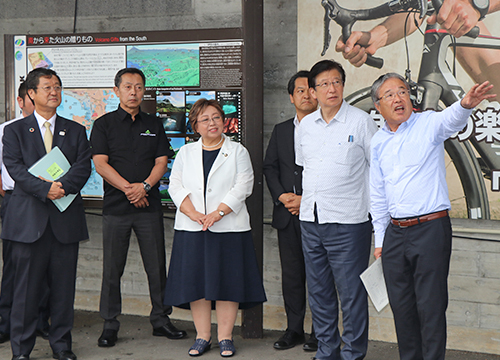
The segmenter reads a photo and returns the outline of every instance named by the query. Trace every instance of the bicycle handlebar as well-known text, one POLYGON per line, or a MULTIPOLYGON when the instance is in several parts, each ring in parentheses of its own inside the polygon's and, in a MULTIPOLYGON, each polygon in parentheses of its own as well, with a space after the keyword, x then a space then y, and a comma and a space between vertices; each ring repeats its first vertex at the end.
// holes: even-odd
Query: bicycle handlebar
MULTIPOLYGON (((468 33, 463 36, 465 36, 476 39, 479 36, 480 30, 478 26, 474 26, 468 33)), ((443 3, 443 0, 432 0, 432 2, 433 6, 437 13, 440 9, 443 3)))
MULTIPOLYGON (((372 20, 386 17, 400 11, 407 12, 412 10, 420 12, 420 18, 426 15, 429 10, 427 0, 390 0, 386 3, 370 9, 349 10, 339 6, 336 0, 322 0, 321 3, 325 10, 324 23, 324 42, 321 56, 324 56, 329 47, 331 41, 331 37, 329 29, 330 21, 333 20, 342 28, 342 38, 345 43, 351 34, 354 23, 359 20, 372 20)), ((368 54, 365 64, 377 68, 381 69, 385 60, 368 54)), ((479 34, 479 29, 477 26, 464 36, 476 38, 479 34)), ((442 0, 432 0, 433 7, 439 11, 442 4, 442 0)))

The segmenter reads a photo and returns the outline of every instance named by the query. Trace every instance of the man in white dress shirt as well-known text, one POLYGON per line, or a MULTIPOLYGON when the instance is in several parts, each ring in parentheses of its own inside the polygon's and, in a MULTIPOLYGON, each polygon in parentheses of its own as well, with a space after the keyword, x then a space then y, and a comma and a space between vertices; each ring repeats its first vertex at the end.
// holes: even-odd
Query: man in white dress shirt
MULTIPOLYGON (((2 255, 3 263, 0 296, 0 343, 4 343, 10 339, 10 316, 13 294, 13 289, 14 273, 11 266, 10 247, 8 241, 2 241, 2 255)), ((0 195, 3 197, 0 210, 0 217, 2 221, 12 192, 14 188, 14 181, 10 176, 2 160, 3 145, 2 140, 5 126, 32 114, 35 108, 33 102, 28 96, 25 82, 23 80, 18 89, 17 101, 22 113, 22 115, 10 121, 0 124, 0 164, 1 170, 0 185, 0 195)), ((47 306, 48 294, 48 288, 42 297, 40 303, 40 316, 37 328, 37 334, 41 336, 45 339, 48 339, 48 318, 49 318, 47 306)))
POLYGON ((451 251, 452 232, 448 211, 451 207, 445 178, 444 141, 454 133, 464 128, 472 111, 483 99, 495 98, 496 94, 485 94, 493 87, 487 83, 474 85, 464 98, 441 112, 428 111, 414 114, 407 81, 400 74, 390 73, 380 76, 372 86, 371 96, 376 108, 385 119, 385 123, 373 138, 371 144, 370 187, 371 211, 375 233, 375 258, 382 256, 384 275, 395 323, 401 360, 444 360, 446 345, 446 310, 448 302, 447 281, 451 251))
POLYGON ((323 60, 313 66, 308 77, 311 96, 319 101, 320 109, 304 117, 298 130, 296 145, 296 164, 303 167, 303 191, 300 209, 303 251, 305 260, 309 299, 318 346, 315 359, 328 360, 345 360, 364 359, 368 343, 368 312, 367 295, 359 276, 368 266, 371 242, 371 224, 369 220, 369 173, 370 141, 377 128, 371 117, 366 113, 347 104, 343 99, 345 73, 340 64, 330 60, 323 60), (343 316, 343 332, 341 338, 338 328, 338 307, 337 290, 340 297, 343 316), (344 344, 341 350, 341 339, 344 344))

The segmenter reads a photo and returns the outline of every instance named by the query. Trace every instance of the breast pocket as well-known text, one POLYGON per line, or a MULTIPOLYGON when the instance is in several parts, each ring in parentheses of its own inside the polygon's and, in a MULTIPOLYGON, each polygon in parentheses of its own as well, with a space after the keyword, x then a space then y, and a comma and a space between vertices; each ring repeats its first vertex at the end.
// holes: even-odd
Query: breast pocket
POLYGON ((354 143, 348 142, 346 143, 342 143, 337 145, 334 149, 334 161, 338 164, 349 165, 353 165, 354 162, 359 161, 364 155, 362 149, 354 143))

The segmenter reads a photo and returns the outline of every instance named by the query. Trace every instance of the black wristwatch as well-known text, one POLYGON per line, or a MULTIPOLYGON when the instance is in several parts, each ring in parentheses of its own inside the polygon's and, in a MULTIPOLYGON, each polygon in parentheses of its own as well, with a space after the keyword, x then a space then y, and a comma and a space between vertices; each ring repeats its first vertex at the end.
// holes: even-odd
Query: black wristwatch
POLYGON ((143 180, 143 185, 144 189, 146 192, 147 194, 151 189, 151 185, 148 183, 144 181, 143 180))
POLYGON ((483 20, 487 14, 489 10, 490 2, 489 0, 472 0, 472 4, 475 9, 479 11, 480 15, 479 21, 483 20))

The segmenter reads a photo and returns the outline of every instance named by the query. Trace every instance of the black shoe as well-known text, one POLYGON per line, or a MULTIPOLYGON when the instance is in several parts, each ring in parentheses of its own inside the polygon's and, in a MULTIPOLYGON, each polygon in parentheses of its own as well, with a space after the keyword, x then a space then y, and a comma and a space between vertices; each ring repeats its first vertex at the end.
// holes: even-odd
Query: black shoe
POLYGON ((77 356, 70 350, 65 350, 57 353, 53 353, 53 358, 59 360, 77 360, 77 356))
POLYGON ((50 339, 49 338, 49 333, 48 329, 37 329, 36 331, 36 335, 41 337, 46 340, 50 339))
POLYGON ((311 333, 310 337, 309 338, 303 346, 303 350, 306 351, 317 351, 318 349, 318 341, 314 333, 311 333))
POLYGON ((0 332, 0 343, 2 343, 6 342, 10 340, 10 334, 8 333, 0 332))
POLYGON ((109 329, 104 329, 99 339, 98 340, 98 346, 101 347, 110 347, 115 346, 116 343, 118 339, 117 336, 118 331, 117 330, 109 329))
POLYGON ((163 326, 156 328, 153 329, 153 336, 164 336, 170 339, 181 339, 187 336, 187 335, 186 331, 177 329, 170 321, 163 326))
POLYGON ((14 356, 13 355, 12 360, 29 360, 29 355, 25 355, 23 354, 21 355, 14 356))
POLYGON ((299 344, 304 343, 305 339, 305 338, 304 334, 299 334, 296 332, 292 330, 287 330, 284 335, 277 340, 273 345, 275 349, 282 350, 289 349, 299 344))

